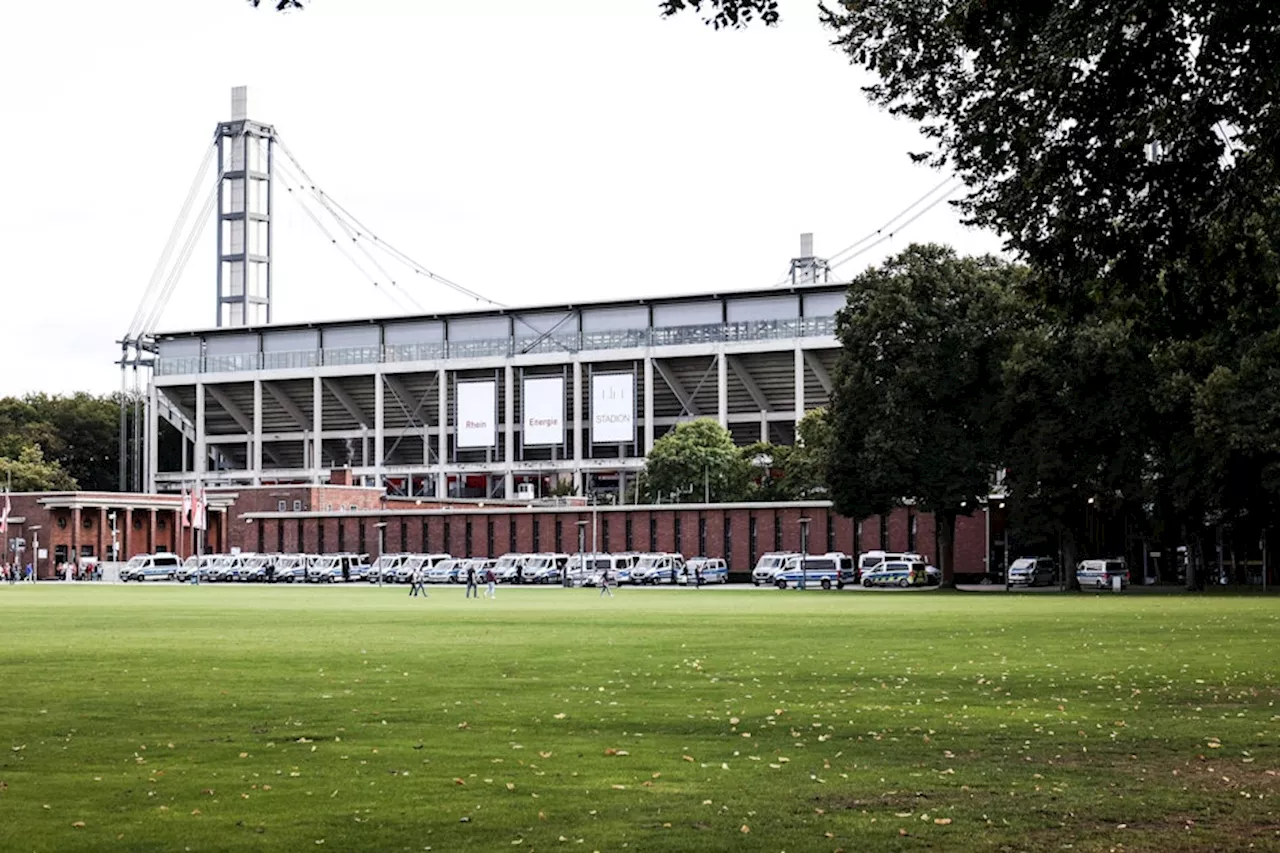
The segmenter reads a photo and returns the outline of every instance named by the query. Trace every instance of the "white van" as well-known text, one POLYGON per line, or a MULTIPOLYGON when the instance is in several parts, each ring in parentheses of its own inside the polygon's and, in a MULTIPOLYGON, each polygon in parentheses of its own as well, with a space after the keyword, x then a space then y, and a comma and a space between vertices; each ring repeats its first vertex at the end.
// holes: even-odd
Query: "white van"
POLYGON ((866 573, 874 571, 886 562, 926 562, 920 554, 912 552, 888 552, 881 550, 870 550, 862 553, 858 560, 858 567, 857 578, 859 582, 866 573))
POLYGON ((120 573, 121 580, 125 582, 132 581, 143 582, 151 580, 174 580, 182 567, 182 561, 176 554, 168 553, 161 553, 153 555, 143 554, 131 558, 120 573))
POLYGON ((1125 562, 1123 558, 1108 558, 1104 559, 1089 559, 1080 562, 1077 567, 1077 579, 1081 589, 1092 588, 1104 589, 1112 587, 1113 579, 1119 577, 1122 589, 1128 586, 1130 578, 1125 562))
POLYGON ((790 558, 798 556, 798 552, 769 552, 762 555, 758 560, 751 577, 753 585, 758 586, 762 584, 773 584, 778 571, 784 568, 790 558))
POLYGON ((583 574, 580 585, 586 587, 596 587, 600 585, 604 571, 608 572, 611 585, 629 583, 632 570, 638 559, 638 555, 622 553, 624 554, 590 554, 586 556, 582 570, 583 574))

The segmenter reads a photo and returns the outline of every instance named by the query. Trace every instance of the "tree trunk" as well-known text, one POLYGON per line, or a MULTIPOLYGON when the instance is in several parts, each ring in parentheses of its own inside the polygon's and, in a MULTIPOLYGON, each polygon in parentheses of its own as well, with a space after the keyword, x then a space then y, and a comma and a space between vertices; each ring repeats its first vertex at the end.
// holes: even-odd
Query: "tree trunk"
POLYGON ((954 512, 941 513, 936 516, 939 566, 942 573, 941 587, 954 587, 954 544, 956 517, 954 512))
POLYGON ((1067 528, 1062 531, 1061 539, 1062 545, 1063 574, 1062 576, 1063 588, 1067 590, 1075 590, 1079 588, 1077 576, 1078 549, 1075 535, 1073 529, 1067 528))

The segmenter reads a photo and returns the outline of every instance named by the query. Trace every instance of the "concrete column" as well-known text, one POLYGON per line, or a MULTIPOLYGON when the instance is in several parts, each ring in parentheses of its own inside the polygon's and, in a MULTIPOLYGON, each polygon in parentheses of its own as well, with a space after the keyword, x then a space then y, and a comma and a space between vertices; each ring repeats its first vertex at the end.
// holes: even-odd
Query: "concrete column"
POLYGON ((442 368, 437 371, 438 401, 438 421, 439 425, 438 444, 438 463, 436 473, 436 496, 440 498, 447 496, 447 476, 443 467, 448 463, 448 435, 449 431, 448 420, 448 399, 449 391, 447 382, 448 374, 446 369, 442 368))
POLYGON ((252 472, 252 484, 257 485, 261 484, 263 464, 263 392, 261 380, 255 379, 253 385, 253 431, 251 464, 252 472))
POLYGON ((156 489, 156 476, 158 472, 158 445, 159 429, 158 406, 158 390, 153 380, 149 388, 146 418, 146 440, 147 454, 143 488, 148 493, 154 493, 156 489))
POLYGON ((104 506, 99 509, 99 515, 97 523, 97 536, 96 555, 99 561, 105 561, 109 558, 107 544, 111 541, 108 532, 107 510, 104 506))
POLYGON ((583 415, 584 409, 582 395, 582 383, 583 373, 581 360, 575 359, 572 364, 572 399, 572 416, 570 422, 573 439, 573 479, 575 487, 580 495, 585 495, 585 487, 583 467, 585 441, 583 437, 583 415))
POLYGON ((71 515, 70 522, 71 526, 70 549, 70 558, 73 563, 77 562, 79 558, 79 551, 81 524, 81 509, 73 507, 71 511, 71 515))
POLYGON ((768 412, 763 409, 760 413, 760 441, 763 443, 768 443, 770 438, 768 412))
POLYGON ((643 363, 644 383, 643 415, 644 421, 644 452, 646 457, 653 447, 655 431, 653 422, 654 416, 654 374, 653 361, 650 356, 646 356, 643 363))
POLYGON ((118 514, 117 519, 118 539, 120 546, 119 558, 126 562, 132 557, 131 549, 133 543, 133 509, 126 508, 118 514))
POLYGON ((150 509, 148 512, 148 546, 147 553, 156 554, 156 549, 157 541, 156 537, 157 533, 157 509, 150 509))
POLYGON ((514 482, 513 467, 515 460, 515 416, 514 368, 509 364, 504 367, 504 494, 505 499, 510 500, 514 498, 514 482))
POLYGON ((195 423, 195 440, 193 473, 198 481, 202 481, 207 471, 207 464, 208 456, 205 427, 206 411, 206 404, 204 384, 197 381, 195 390, 196 400, 195 423))
POLYGON ((320 470, 323 466, 323 430, 322 426, 323 412, 323 388, 322 379, 316 375, 313 379, 312 448, 312 480, 314 484, 320 484, 320 470))
POLYGON ((718 417, 719 423, 723 428, 728 428, 728 368, 726 355, 722 350, 717 356, 718 382, 717 388, 718 394, 718 417))
POLYGON ((794 353, 795 399, 795 421, 797 425, 805 413, 805 365, 803 349, 797 348, 794 353))
MULTIPOLYGON (((377 469, 377 484, 381 487, 385 450, 385 382, 381 373, 375 373, 374 377, 375 387, 375 422, 373 466, 377 469)), ((430 438, 424 435, 424 448, 430 438)))

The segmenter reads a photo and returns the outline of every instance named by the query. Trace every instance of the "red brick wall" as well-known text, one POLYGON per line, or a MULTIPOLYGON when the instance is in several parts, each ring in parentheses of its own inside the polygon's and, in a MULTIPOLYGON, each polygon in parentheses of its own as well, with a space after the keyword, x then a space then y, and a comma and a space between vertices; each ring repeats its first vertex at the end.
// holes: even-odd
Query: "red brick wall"
POLYGON ((959 518, 956 523, 954 568, 957 574, 980 573, 985 571, 983 557, 986 538, 986 529, 985 518, 982 512, 978 514, 959 518))
POLYGON ((509 549, 509 542, 511 519, 510 515, 505 514, 494 516, 493 521, 494 525, 493 530, 494 554, 490 555, 496 557, 506 553, 509 549))
POLYGON ((904 508, 897 508, 888 516, 889 534, 889 551, 908 551, 908 510, 904 508))

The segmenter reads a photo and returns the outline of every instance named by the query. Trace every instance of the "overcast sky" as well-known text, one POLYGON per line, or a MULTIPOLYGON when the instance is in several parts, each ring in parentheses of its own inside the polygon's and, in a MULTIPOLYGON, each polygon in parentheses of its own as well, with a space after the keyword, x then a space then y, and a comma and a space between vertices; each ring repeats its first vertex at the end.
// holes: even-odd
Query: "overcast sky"
MULTIPOLYGON (((119 386, 117 338, 128 328, 218 121, 230 118, 230 88, 249 85, 251 117, 272 124, 317 184, 383 238, 434 271, 507 305, 767 287, 782 279, 802 231, 814 231, 818 256, 829 255, 873 231, 946 177, 910 162, 907 153, 923 146, 912 126, 870 107, 858 89, 866 80, 827 44, 814 3, 785 0, 780 28, 716 33, 692 16, 663 21, 654 0, 316 0, 306 12, 282 15, 235 0, 72 0, 6 4, 0 42, 7 117, 0 152, 6 171, 0 219, 4 322, 0 335, 0 393, 108 391, 119 386)), ((295 200, 277 193, 274 321, 283 322, 406 313, 383 274, 364 264, 384 286, 377 288, 330 243, 295 200)), ((213 326, 216 266, 211 220, 158 325, 161 331, 213 326)), ((945 241, 965 252, 995 251, 997 238, 962 226, 955 211, 943 203, 888 242, 837 269, 842 280, 913 241, 945 241)), ((385 269, 429 312, 473 307, 475 303, 389 262, 385 269)))

